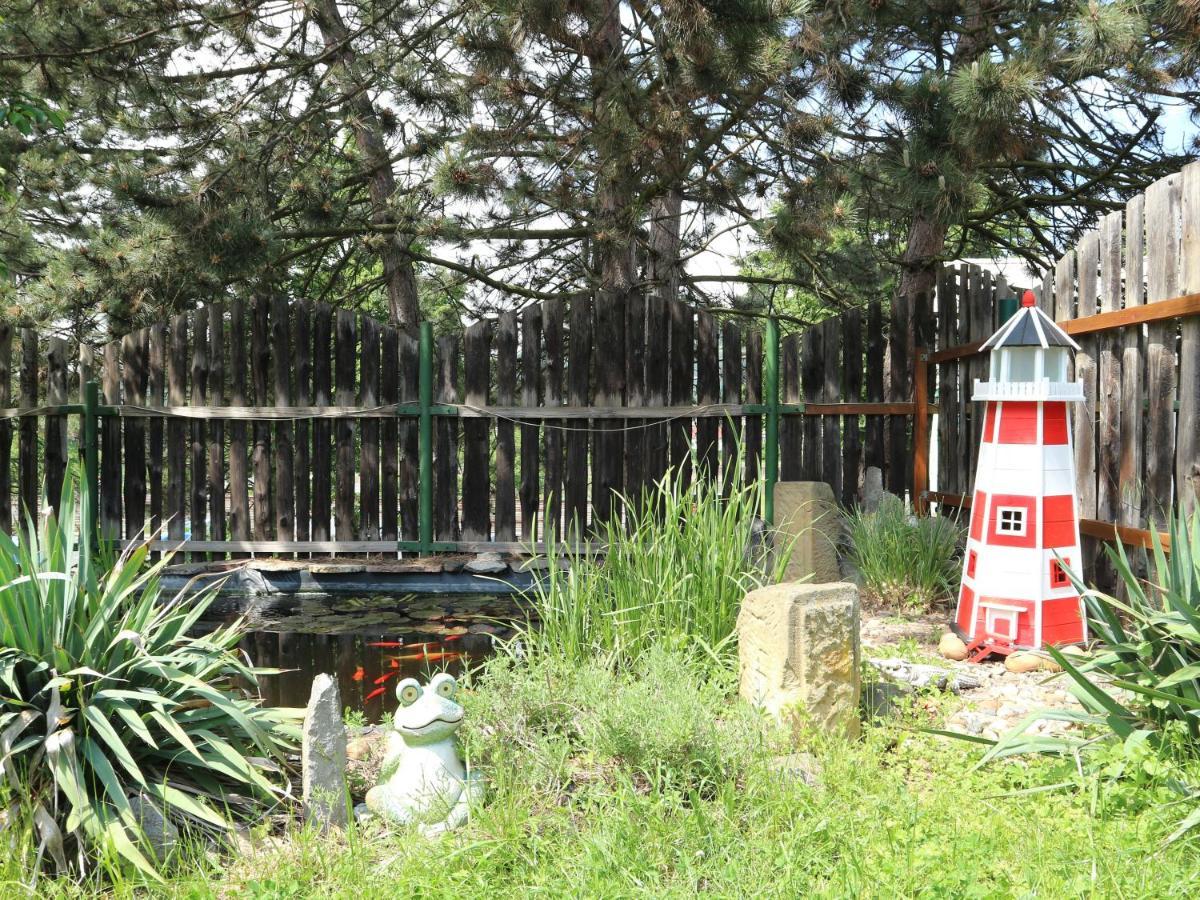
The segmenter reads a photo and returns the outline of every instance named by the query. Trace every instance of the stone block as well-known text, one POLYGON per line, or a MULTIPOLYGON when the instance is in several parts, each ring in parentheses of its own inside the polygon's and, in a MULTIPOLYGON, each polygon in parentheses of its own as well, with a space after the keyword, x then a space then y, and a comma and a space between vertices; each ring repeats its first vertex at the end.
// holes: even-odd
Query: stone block
POLYGON ((783 720, 793 710, 808 716, 813 725, 825 731, 857 736, 859 729, 860 672, 859 605, 857 588, 847 583, 826 584, 786 583, 764 587, 745 595, 737 622, 740 670, 740 696, 783 720))
POLYGON ((775 548, 783 552, 790 544, 791 556, 783 580, 789 582, 806 580, 812 583, 829 583, 842 581, 837 550, 842 531, 842 520, 831 486, 822 482, 776 482, 774 493, 774 513, 776 528, 775 548))
POLYGON ((314 680, 305 715, 302 734, 302 795, 305 819, 323 831, 332 826, 344 826, 347 821, 346 782, 347 744, 339 690, 336 681, 327 674, 318 674, 314 680))

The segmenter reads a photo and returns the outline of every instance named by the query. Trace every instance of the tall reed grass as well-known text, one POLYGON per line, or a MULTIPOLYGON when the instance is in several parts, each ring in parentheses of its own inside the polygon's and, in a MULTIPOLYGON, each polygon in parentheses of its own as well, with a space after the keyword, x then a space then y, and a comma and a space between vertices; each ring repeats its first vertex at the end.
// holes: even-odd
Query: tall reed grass
POLYGON ((875 512, 852 511, 846 515, 846 550, 848 558, 859 571, 868 594, 885 606, 902 609, 925 610, 936 601, 951 597, 958 583, 960 570, 960 548, 965 531, 953 518, 914 517, 899 498, 886 497, 875 512))
POLYGON ((720 479, 685 480, 680 471, 671 472, 639 498, 620 497, 614 519, 597 527, 593 538, 606 546, 601 556, 592 557, 550 534, 546 554, 550 564, 545 577, 528 594, 538 621, 518 633, 519 646, 532 654, 553 654, 580 662, 601 657, 621 667, 658 644, 719 654, 730 649, 740 602, 746 591, 779 580, 787 564, 791 546, 774 548, 773 553, 759 547, 755 526, 761 506, 761 485, 735 487, 725 494, 720 479))

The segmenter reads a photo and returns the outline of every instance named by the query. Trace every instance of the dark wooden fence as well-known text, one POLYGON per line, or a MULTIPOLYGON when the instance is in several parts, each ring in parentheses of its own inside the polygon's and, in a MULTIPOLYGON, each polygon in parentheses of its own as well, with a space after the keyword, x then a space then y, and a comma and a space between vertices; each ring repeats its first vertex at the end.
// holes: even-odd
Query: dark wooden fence
MULTIPOLYGON (((77 421, 36 407, 75 399, 87 379, 98 378, 109 414, 100 421, 100 519, 108 537, 133 539, 162 526, 168 543, 206 554, 254 552, 385 552, 420 539, 419 340, 356 312, 275 300, 201 308, 72 358, 64 341, 41 342, 26 329, 14 358, 12 332, 0 332, 0 403, 14 417, 0 421, 0 453, 11 453, 13 422, 17 422, 17 492, 0 482, 0 508, 10 525, 16 502, 32 505, 42 476, 52 493, 60 484, 77 421), (20 360, 20 402, 11 404, 11 360, 20 360)), ((586 535, 589 527, 614 515, 616 493, 633 495, 675 466, 688 478, 763 478, 769 347, 758 319, 727 317, 649 296, 597 301, 545 302, 437 338, 433 356, 432 537, 441 549, 513 549, 543 541, 548 530, 586 535), (730 472, 739 439, 743 448, 741 472, 730 472)), ((827 480, 847 505, 855 499, 865 465, 879 466, 897 492, 911 486, 911 353, 884 335, 904 335, 906 323, 886 321, 878 304, 784 336, 778 346, 779 478, 827 480)))

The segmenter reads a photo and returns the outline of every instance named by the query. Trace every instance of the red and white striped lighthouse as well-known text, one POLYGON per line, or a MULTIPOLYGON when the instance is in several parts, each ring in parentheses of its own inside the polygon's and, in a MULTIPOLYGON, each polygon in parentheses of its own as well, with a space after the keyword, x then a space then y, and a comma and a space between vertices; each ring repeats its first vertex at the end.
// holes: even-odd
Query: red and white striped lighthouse
POLYGON ((972 651, 981 656, 993 649, 1002 652, 1082 641, 1086 638, 1080 598, 1065 570, 1080 574, 1080 545, 1073 446, 1067 404, 1084 400, 1082 383, 1067 381, 1069 354, 1079 346, 1035 305, 1033 292, 1025 292, 1020 310, 983 345, 990 353, 990 379, 974 382, 973 400, 986 402, 962 581, 955 619, 956 629, 972 651))

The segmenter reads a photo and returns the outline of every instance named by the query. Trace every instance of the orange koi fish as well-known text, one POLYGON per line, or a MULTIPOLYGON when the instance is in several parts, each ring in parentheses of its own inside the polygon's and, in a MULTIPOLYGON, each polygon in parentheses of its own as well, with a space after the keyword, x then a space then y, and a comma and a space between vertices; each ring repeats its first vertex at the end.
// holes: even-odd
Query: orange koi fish
POLYGON ((358 666, 352 676, 352 680, 357 681, 362 681, 364 677, 364 670, 362 666, 358 666))

